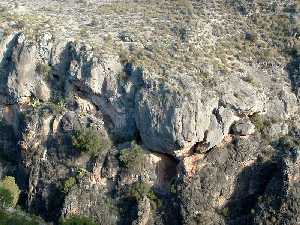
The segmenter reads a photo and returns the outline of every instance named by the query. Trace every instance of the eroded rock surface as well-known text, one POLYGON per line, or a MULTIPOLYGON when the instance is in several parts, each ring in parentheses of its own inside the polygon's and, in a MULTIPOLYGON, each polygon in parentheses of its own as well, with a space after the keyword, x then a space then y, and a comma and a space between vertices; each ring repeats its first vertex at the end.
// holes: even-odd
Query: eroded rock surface
MULTIPOLYGON (((76 215, 82 215, 91 218, 100 224, 131 224, 138 225, 187 224, 223 225, 258 224, 296 224, 300 222, 299 201, 299 147, 300 127, 298 95, 299 58, 297 22, 295 18, 296 4, 246 3, 239 1, 183 1, 167 2, 153 1, 153 5, 160 8, 162 15, 157 19, 149 20, 150 28, 143 24, 141 32, 115 30, 96 45, 82 41, 82 37, 69 39, 50 32, 42 32, 32 37, 26 25, 21 32, 1 32, 0 37, 0 178, 9 175, 15 176, 21 192, 19 203, 27 212, 41 216, 49 224, 59 224, 59 220, 76 215), (75 147, 73 138, 76 131, 87 128, 92 129, 104 143, 98 153, 81 152, 75 147), (268 17, 274 24, 267 27, 260 16, 266 12, 274 17, 268 17), (172 14, 181 15, 187 20, 178 21, 172 14), (155 35, 155 31, 161 31, 162 35, 155 35), (289 11, 288 19, 284 16, 289 11)), ((148 2, 140 1, 133 5, 129 2, 130 8, 104 8, 109 11, 130 12, 138 7, 139 12, 147 13, 143 7, 151 8, 148 2)), ((103 2, 91 0, 87 4, 87 16, 97 8, 102 13, 103 2)), ((20 23, 0 18, 0 27, 19 29, 20 23)), ((5 2, 17 16, 33 2, 28 0, 26 4, 13 6, 5 2)), ((101 27, 95 19, 81 26, 101 27)), ((103 19, 102 29, 114 26, 103 19)), ((85 9, 77 6, 70 10, 82 13, 85 9)), ((63 0, 64 5, 69 7, 72 3, 63 0)))

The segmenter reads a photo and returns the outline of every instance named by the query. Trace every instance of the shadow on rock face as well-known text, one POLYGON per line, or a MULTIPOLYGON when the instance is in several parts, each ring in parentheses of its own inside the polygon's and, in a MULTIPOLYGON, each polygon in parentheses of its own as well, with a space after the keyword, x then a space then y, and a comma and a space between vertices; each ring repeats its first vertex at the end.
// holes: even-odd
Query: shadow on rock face
POLYGON ((8 41, 9 40, 6 47, 6 51, 0 51, 0 75, 1 73, 0 82, 0 94, 4 95, 5 101, 9 101, 11 100, 7 94, 7 89, 8 89, 7 85, 9 72, 12 70, 11 60, 14 46, 16 45, 17 40, 20 35, 21 34, 18 34, 14 36, 12 34, 11 38, 8 38, 8 41))
POLYGON ((293 51, 291 55, 292 57, 291 61, 287 64, 287 68, 286 66, 288 72, 289 78, 291 82, 292 90, 297 96, 298 94, 298 90, 300 86, 300 59, 299 52, 295 51, 294 53, 293 51))
POLYGON ((0 160, 3 160, 15 163, 17 163, 20 158, 20 154, 17 149, 18 138, 17 137, 14 131, 14 128, 10 125, 1 120, 0 121, 0 130, 1 134, 0 141, 0 160))
POLYGON ((286 187, 285 182, 287 178, 285 175, 285 168, 283 159, 279 157, 275 156, 271 160, 264 161, 259 158, 253 165, 247 167, 240 172, 237 178, 235 188, 230 200, 224 207, 223 212, 226 224, 231 225, 237 225, 242 224, 246 225, 259 224, 268 224, 269 219, 272 225, 275 220, 272 217, 272 213, 280 212, 279 211, 284 200, 284 196, 286 192, 286 187))
POLYGON ((51 184, 46 187, 45 186, 45 190, 40 190, 40 192, 36 194, 32 202, 31 208, 31 212, 36 213, 46 220, 46 221, 58 223, 59 215, 60 217, 63 202, 64 198, 64 193, 62 193, 60 189, 54 184, 51 184))

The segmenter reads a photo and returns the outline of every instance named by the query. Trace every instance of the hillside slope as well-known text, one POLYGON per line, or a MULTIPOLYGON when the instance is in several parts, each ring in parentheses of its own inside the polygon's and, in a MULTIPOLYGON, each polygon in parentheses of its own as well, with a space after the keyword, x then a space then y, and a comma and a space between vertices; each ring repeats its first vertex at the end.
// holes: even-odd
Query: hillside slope
MULTIPOLYGON (((21 191, 18 204, 26 212, 40 216, 48 224, 68 224, 68 219, 80 220, 77 216, 84 216, 99 224, 184 224, 188 225, 199 224, 296 224, 300 222, 299 170, 300 126, 298 97, 300 69, 299 1, 265 1, 261 0, 191 1, 186 0, 168 1, 103 1, 99 0, 59 1, 41 1, 0 1, 0 177, 13 176, 21 191)), ((0 208, 3 215, 14 210, 0 208)))

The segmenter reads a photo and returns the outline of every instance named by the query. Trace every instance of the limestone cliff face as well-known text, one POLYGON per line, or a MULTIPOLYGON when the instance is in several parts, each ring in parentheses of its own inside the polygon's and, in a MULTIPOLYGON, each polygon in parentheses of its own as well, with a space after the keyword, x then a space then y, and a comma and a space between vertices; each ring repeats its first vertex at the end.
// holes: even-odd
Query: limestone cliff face
POLYGON ((106 53, 96 57, 91 47, 74 43, 66 43, 64 48, 61 48, 62 44, 58 43, 44 44, 51 41, 48 35, 43 35, 38 43, 33 43, 26 40, 24 34, 17 34, 14 38, 16 43, 6 50, 3 69, 5 71, 6 81, 2 82, 3 88, 6 92, 1 96, 17 103, 28 102, 30 98, 35 98, 40 101, 45 102, 58 97, 71 97, 74 93, 96 106, 97 112, 108 118, 104 122, 108 127, 113 138, 121 138, 131 140, 138 132, 146 147, 154 151, 172 154, 177 150, 188 148, 199 142, 205 145, 209 149, 221 143, 223 137, 227 135, 230 127, 234 121, 239 120, 239 114, 253 114, 257 112, 262 112, 266 99, 265 95, 252 85, 233 77, 231 81, 222 82, 219 87, 226 86, 226 93, 221 95, 214 90, 209 90, 192 77, 188 75, 182 78, 175 76, 167 83, 163 83, 147 72, 138 70, 127 73, 127 80, 122 80, 119 74, 124 73, 125 67, 131 65, 122 65, 117 56, 106 53), (240 93, 241 97, 232 95, 234 91, 240 93), (49 83, 49 79, 50 73, 53 78, 49 83))
POLYGON ((146 68, 141 68, 130 62, 124 62, 121 57, 104 49, 100 52, 84 43, 55 41, 50 33, 41 34, 35 41, 29 41, 23 33, 15 33, 0 39, 0 107, 1 155, 5 156, 0 163, 0 176, 14 173, 22 190, 21 204, 30 212, 40 215, 47 221, 57 223, 60 216, 65 217, 75 214, 79 214, 91 217, 101 224, 279 224, 299 223, 298 200, 299 141, 298 97, 288 83, 274 83, 274 76, 287 76, 287 72, 275 71, 271 76, 262 68, 246 68, 245 74, 250 73, 256 74, 257 82, 252 81, 239 74, 217 75, 213 84, 208 85, 193 74, 181 74, 177 70, 166 79, 146 68), (92 126, 102 138, 111 142, 96 156, 78 153, 71 144, 72 131, 92 126), (127 172, 119 157, 122 151, 134 149, 133 140, 143 149, 142 167, 139 171, 127 172), (146 182, 154 192, 149 191, 136 201, 125 197, 129 189, 140 182, 146 182), (63 191, 63 185, 70 177, 74 178, 72 187, 63 191))

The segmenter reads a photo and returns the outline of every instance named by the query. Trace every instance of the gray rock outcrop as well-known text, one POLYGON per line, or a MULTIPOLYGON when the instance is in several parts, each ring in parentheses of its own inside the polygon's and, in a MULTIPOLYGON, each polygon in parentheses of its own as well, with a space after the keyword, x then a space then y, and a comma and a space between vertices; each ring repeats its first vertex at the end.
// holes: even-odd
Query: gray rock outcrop
MULTIPOLYGON (((296 184, 287 181, 283 174, 294 174, 291 164, 298 167, 297 160, 290 157, 297 154, 297 134, 290 140, 276 145, 278 141, 291 134, 293 120, 297 121, 298 104, 296 95, 284 84, 280 90, 267 85, 259 85, 235 74, 216 78, 216 85, 207 86, 194 74, 180 74, 176 71, 166 79, 150 70, 135 65, 131 62, 121 62, 120 57, 109 52, 98 52, 87 44, 72 42, 55 42, 50 34, 44 34, 35 41, 28 41, 22 32, 3 38, 0 43, 1 83, 0 98, 1 120, 0 131, 7 134, 1 136, 1 155, 7 156, 12 152, 19 165, 15 168, 9 158, 0 163, 0 176, 14 172, 23 191, 23 204, 30 211, 57 223, 59 216, 86 215, 106 224, 162 224, 167 223, 182 224, 240 224, 244 221, 262 221, 274 211, 283 212, 264 202, 260 202, 259 198, 266 199, 270 196, 291 205, 289 200, 280 196, 274 196, 275 189, 287 195, 285 185, 289 184, 291 199, 298 200, 296 184), (91 126, 106 140, 111 139, 114 147, 108 146, 95 157, 75 151, 71 141, 72 131, 91 126), (124 149, 131 149, 130 143, 133 139, 139 143, 144 154, 142 170, 129 173, 122 167, 119 156, 124 149), (122 193, 136 182, 144 182, 150 185, 151 190, 140 200, 125 199, 122 193), (76 178, 75 185, 65 192, 62 185, 71 177, 76 178), (129 216, 125 220, 122 212, 108 213, 117 206, 126 209, 129 216), (262 121, 252 121, 254 115, 259 115, 262 121), (264 139, 267 133, 270 137, 270 146, 264 139), (249 207, 243 204, 243 200, 251 202, 249 207), (289 148, 288 152, 282 151, 282 145, 289 148), (78 171, 85 173, 78 178, 78 171), (172 199, 174 206, 167 205, 172 199), (172 217, 172 209, 176 216, 172 217)), ((296 217, 290 216, 290 221, 299 221, 296 217)), ((271 77, 262 77, 268 81, 271 77)))
POLYGON ((239 121, 233 124, 232 130, 234 134, 240 135, 243 136, 249 135, 254 133, 255 131, 255 125, 250 122, 252 121, 248 120, 243 120, 239 121))

